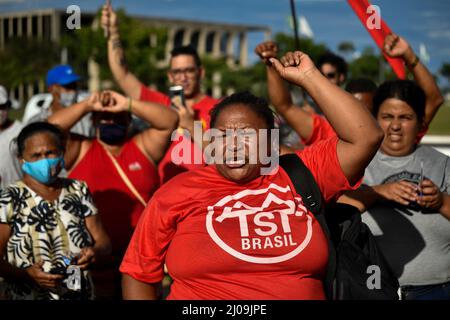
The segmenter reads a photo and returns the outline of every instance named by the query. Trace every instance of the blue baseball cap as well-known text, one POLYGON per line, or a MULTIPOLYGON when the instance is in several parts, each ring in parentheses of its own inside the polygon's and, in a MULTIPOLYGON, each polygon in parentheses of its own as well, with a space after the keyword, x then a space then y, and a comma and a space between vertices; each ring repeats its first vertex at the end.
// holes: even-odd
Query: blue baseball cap
POLYGON ((46 82, 47 86, 50 86, 56 84, 62 85, 66 85, 80 80, 81 79, 78 75, 74 73, 73 68, 69 65, 58 65, 49 70, 46 77, 46 82))

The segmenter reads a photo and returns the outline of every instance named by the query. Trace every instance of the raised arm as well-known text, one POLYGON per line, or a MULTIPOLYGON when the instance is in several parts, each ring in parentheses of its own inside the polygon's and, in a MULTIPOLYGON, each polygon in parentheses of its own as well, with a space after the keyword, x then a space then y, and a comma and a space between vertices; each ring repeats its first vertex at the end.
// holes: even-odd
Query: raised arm
POLYGON ((117 16, 110 5, 103 6, 101 22, 103 28, 108 30, 108 38, 107 42, 108 52, 108 59, 110 68, 115 80, 126 94, 126 95, 135 99, 140 99, 140 95, 142 83, 137 79, 135 75, 128 70, 123 47, 120 38, 117 16))
POLYGON ((440 107, 443 103, 444 99, 433 76, 422 62, 418 58, 409 44, 405 39, 395 34, 391 34, 386 37, 384 45, 384 50, 388 56, 403 59, 407 67, 413 74, 414 78, 417 83, 424 91, 426 96, 425 125, 428 127, 440 107))
POLYGON ((58 111, 53 113, 47 120, 49 122, 61 128, 68 136, 64 158, 65 162, 65 169, 70 170, 80 157, 83 143, 91 139, 84 137, 69 133, 70 129, 89 112, 94 111, 95 108, 100 109, 99 102, 99 93, 95 93, 82 101, 69 107, 59 109, 58 111))
POLYGON ((299 106, 293 104, 291 96, 284 80, 275 69, 269 59, 272 58, 277 58, 278 46, 273 41, 268 41, 260 44, 255 48, 255 52, 266 66, 266 70, 268 90, 270 101, 277 111, 297 133, 302 138, 307 141, 311 137, 313 130, 313 119, 312 115, 304 110, 299 106))
POLYGON ((325 78, 315 66, 309 56, 297 50, 297 52, 288 52, 280 61, 274 58, 269 59, 282 78, 296 85, 303 87, 319 106, 336 132, 339 139, 337 147, 337 155, 342 169, 349 182, 353 184, 357 182, 363 175, 366 167, 373 157, 382 142, 383 136, 383 132, 368 110, 354 97, 333 84, 325 78))
POLYGON ((113 105, 104 107, 104 111, 117 112, 129 111, 140 118, 149 123, 151 127, 136 135, 134 138, 139 147, 156 163, 157 163, 161 160, 170 144, 170 138, 178 123, 178 114, 170 108, 156 103, 146 102, 125 97, 114 91, 108 91, 111 95, 113 105))

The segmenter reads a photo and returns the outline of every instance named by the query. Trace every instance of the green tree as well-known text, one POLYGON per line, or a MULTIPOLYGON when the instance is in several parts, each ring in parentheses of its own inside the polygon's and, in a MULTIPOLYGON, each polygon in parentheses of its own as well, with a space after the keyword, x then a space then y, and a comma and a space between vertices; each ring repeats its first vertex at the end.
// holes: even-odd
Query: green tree
POLYGON ((9 88, 14 88, 23 83, 37 83, 39 80, 44 79, 47 72, 53 65, 59 63, 60 53, 60 47, 52 41, 39 41, 35 39, 24 38, 15 38, 9 39, 5 46, 4 50, 0 51, 0 83, 9 88))
POLYGON ((354 44, 352 42, 348 41, 342 41, 338 46, 338 51, 345 55, 351 53, 353 53, 355 50, 354 44))
MULTIPOLYGON (((129 69, 145 84, 154 84, 160 89, 165 88, 166 84, 165 70, 157 67, 157 61, 163 59, 165 54, 165 44, 167 40, 167 31, 163 28, 156 28, 145 26, 142 22, 127 15, 123 9, 119 9, 117 12, 119 20, 119 26, 121 39, 125 52, 129 69), (152 46, 150 39, 151 36, 156 37, 156 46, 152 46)), ((87 63, 89 58, 93 58, 100 66, 100 80, 113 80, 107 58, 107 43, 101 28, 94 29, 90 27, 84 27, 69 33, 63 37, 61 42, 63 46, 67 48, 69 53, 69 62, 86 78, 88 77, 87 72, 87 63)), ((99 20, 101 12, 99 11, 97 17, 99 20)))
POLYGON ((295 48, 295 41, 294 37, 283 33, 279 33, 275 35, 275 40, 279 47, 279 55, 281 56, 289 51, 293 51, 300 50, 306 53, 316 62, 319 56, 325 53, 329 49, 323 44, 317 44, 311 39, 300 39, 300 48, 295 48))
POLYGON ((441 67, 439 71, 441 75, 445 77, 449 83, 450 81, 450 63, 444 63, 441 67))

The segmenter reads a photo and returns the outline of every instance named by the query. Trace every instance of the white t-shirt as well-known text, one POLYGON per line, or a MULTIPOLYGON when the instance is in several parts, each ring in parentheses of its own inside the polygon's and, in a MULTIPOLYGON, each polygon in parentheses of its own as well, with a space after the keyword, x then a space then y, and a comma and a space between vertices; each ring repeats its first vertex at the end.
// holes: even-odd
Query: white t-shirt
POLYGON ((0 185, 2 189, 10 184, 15 182, 21 179, 22 175, 19 163, 15 154, 12 153, 10 147, 11 141, 17 137, 23 127, 22 123, 16 120, 11 126, 0 133, 0 185))

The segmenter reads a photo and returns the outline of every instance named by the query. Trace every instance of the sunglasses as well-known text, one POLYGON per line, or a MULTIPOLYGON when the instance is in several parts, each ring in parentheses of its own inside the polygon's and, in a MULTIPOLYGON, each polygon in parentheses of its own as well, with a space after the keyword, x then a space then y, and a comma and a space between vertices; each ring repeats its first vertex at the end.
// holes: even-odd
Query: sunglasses
POLYGON ((337 75, 337 73, 335 72, 328 72, 330 73, 325 73, 324 76, 329 79, 332 79, 336 77, 337 75))
POLYGON ((173 77, 179 77, 183 74, 190 76, 191 76, 195 75, 198 69, 197 67, 187 67, 189 68, 179 69, 170 69, 169 71, 173 77))

